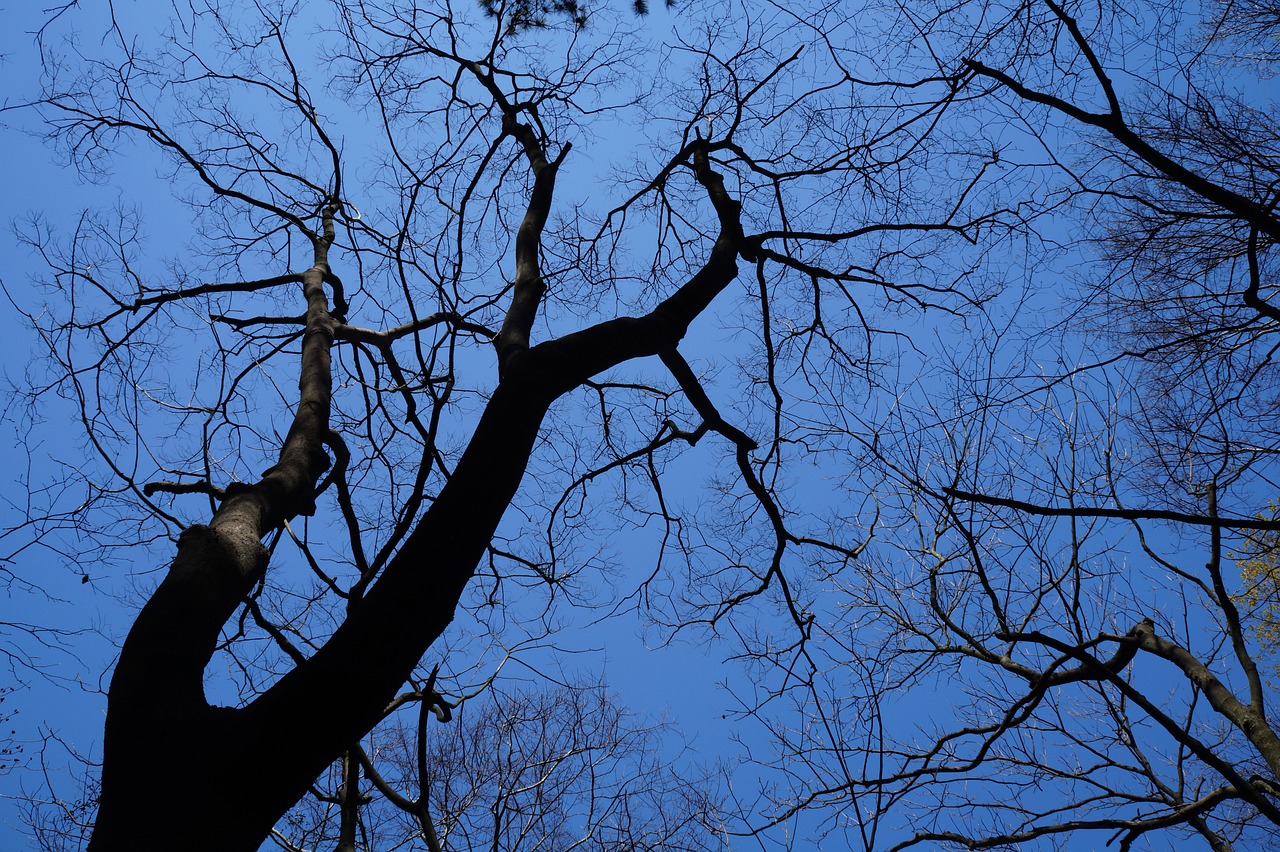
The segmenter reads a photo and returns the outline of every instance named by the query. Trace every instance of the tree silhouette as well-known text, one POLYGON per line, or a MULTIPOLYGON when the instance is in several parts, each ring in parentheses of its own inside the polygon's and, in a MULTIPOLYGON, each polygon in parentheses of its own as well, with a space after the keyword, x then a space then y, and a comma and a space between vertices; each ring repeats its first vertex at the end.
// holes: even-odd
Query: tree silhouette
MULTIPOLYGON (((965 196, 984 171, 978 164, 945 197, 897 215, 850 223, 842 210, 811 207, 812 194, 849 195, 860 182, 892 181, 904 163, 865 158, 845 118, 861 119, 834 64, 829 88, 809 83, 799 46, 772 22, 723 37, 714 27, 686 39, 670 91, 633 92, 655 65, 621 23, 521 19, 523 6, 470 9, 365 3, 336 4, 331 19, 280 7, 209 4, 178 10, 164 36, 153 43, 112 16, 100 50, 40 33, 46 56, 45 92, 37 106, 52 139, 86 175, 107 178, 114 155, 137 148, 161 155, 195 216, 196 238, 160 275, 143 254, 140 218, 133 210, 86 214, 65 242, 38 218, 23 233, 47 261, 58 307, 27 314, 48 345, 49 379, 32 393, 55 392, 73 403, 98 466, 83 475, 101 520, 77 529, 87 577, 99 576, 123 541, 176 541, 178 553, 136 616, 111 677, 98 809, 90 848, 255 849, 324 771, 394 710, 437 694, 416 668, 454 619, 479 567, 486 576, 472 603, 485 619, 533 610, 511 596, 576 596, 576 575, 593 567, 573 551, 582 523, 599 513, 590 484, 603 475, 648 487, 649 497, 625 496, 621 511, 665 526, 659 560, 690 548, 679 517, 663 507, 662 473, 678 448, 718 435, 735 471, 730 525, 762 518, 772 556, 721 586, 709 622, 756 596, 778 596, 801 642, 811 620, 782 570, 787 549, 805 547, 852 559, 859 546, 790 529, 773 469, 787 436, 754 439, 724 416, 680 346, 694 322, 721 301, 748 326, 775 311, 768 291, 780 276, 832 287, 856 317, 862 308, 846 288, 864 285, 909 305, 975 301, 961 285, 892 282, 888 269, 913 266, 942 239, 978 228, 965 196), (624 109, 662 131, 642 170, 619 176, 620 200, 593 220, 571 207, 556 219, 559 181, 582 143, 624 109), (501 522, 538 454, 564 474, 528 489, 546 524, 542 551, 501 522), (738 279, 740 261, 756 265, 759 290, 743 307, 721 297, 738 279), (226 658, 233 674, 216 700, 207 681, 212 660, 226 658), (662 369, 630 380, 609 371, 650 356, 662 369), (632 263, 626 253, 648 242, 651 260, 632 263), (573 434, 594 419, 596 437, 573 434)), ((849 364, 850 356, 815 301, 808 336, 849 364)), ((925 144, 911 125, 884 129, 890 145, 925 144)), ((802 345, 764 333, 762 357, 802 345)))
MULTIPOLYGON (((758 839, 882 848, 1037 846, 1079 833, 1130 848, 1195 837, 1216 849, 1267 842, 1280 822, 1280 750, 1258 666, 1256 619, 1230 558, 1280 530, 1256 511, 1275 497, 1274 262, 1278 165, 1272 103, 1215 89, 1215 73, 1258 78, 1275 52, 1265 5, 1207 6, 1192 27, 1173 6, 1131 10, 1044 2, 792 8, 729 4, 685 11, 661 50, 627 10, 541 3, 440 5, 352 0, 314 9, 226 1, 176 7, 165 30, 66 6, 40 34, 45 87, 33 110, 53 144, 87 177, 108 181, 134 157, 160 158, 190 220, 185 245, 156 246, 144 229, 145 204, 83 213, 67 236, 39 216, 19 228, 46 265, 47 305, 13 292, 48 353, 19 398, 75 410, 88 452, 12 533, 55 538, 92 586, 122 572, 155 573, 112 673, 93 848, 255 849, 267 839, 355 847, 392 813, 406 844, 462 845, 476 814, 422 805, 448 798, 450 772, 489 772, 462 752, 529 708, 603 734, 613 704, 577 708, 593 690, 561 694, 552 707, 493 678, 502 661, 552 653, 566 627, 638 609, 661 637, 696 637, 735 657, 733 725, 762 787, 733 797, 732 831, 758 839), (487 687, 469 706, 453 750, 425 737, 430 716, 487 687), (106 35, 60 39, 60 27, 84 21, 106 35)), ((622 789, 598 800, 677 817, 666 846, 726 843, 710 793, 646 800, 622 789)), ((547 757, 513 756, 511 778, 547 757)), ((622 833, 592 849, 653 841, 622 833)))

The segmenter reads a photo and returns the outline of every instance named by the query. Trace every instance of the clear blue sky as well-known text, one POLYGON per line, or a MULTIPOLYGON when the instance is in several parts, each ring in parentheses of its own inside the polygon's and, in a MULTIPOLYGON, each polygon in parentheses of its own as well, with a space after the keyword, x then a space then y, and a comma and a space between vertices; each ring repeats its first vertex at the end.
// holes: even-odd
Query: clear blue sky
MULTIPOLYGON (((0 567, 15 572, 0 603, 0 623, 29 623, 81 631, 62 640, 67 650, 42 651, 43 674, 15 668, 22 681, 10 703, 21 710, 7 725, 26 749, 28 768, 0 775, 0 850, 24 848, 17 804, 24 795, 42 796, 37 752, 42 735, 52 734, 88 759, 96 758, 104 708, 105 672, 134 607, 164 563, 152 557, 169 545, 131 552, 114 565, 72 563, 59 552, 59 534, 52 534, 0 567)), ((830 386, 791 383, 795 417, 845 417, 846 434, 828 444, 816 425, 789 484, 790 506, 812 526, 849 524, 878 510, 859 477, 840 457, 863 422, 891 422, 900 402, 921 411, 937 397, 941 422, 963 407, 941 395, 952 390, 927 370, 950 359, 980 375, 984 333, 1011 316, 1052 327, 1066 308, 1061 294, 1074 285, 1061 254, 1055 266, 1040 268, 1033 248, 1026 256, 1013 252, 980 260, 993 279, 1009 279, 1008 302, 993 302, 989 322, 884 310, 871 319, 900 337, 875 353, 896 353, 884 396, 851 382, 830 406, 830 386)), ((506 671, 515 678, 535 667, 551 672, 576 667, 601 673, 635 711, 671 717, 706 760, 741 760, 742 751, 732 736, 745 737, 745 748, 764 755, 771 747, 760 728, 725 716, 742 708, 720 684, 727 680, 749 693, 741 667, 722 662, 738 650, 733 630, 788 628, 785 618, 761 604, 758 622, 723 622, 719 642, 694 629, 656 651, 668 633, 630 614, 594 624, 595 612, 566 609, 556 614, 574 618, 555 635, 560 655, 530 651, 506 671)), ((65 232, 82 208, 136 206, 146 215, 146 250, 162 258, 176 253, 193 238, 188 211, 172 199, 170 180, 145 152, 129 152, 103 184, 85 184, 40 140, 21 132, 39 128, 29 111, 0 113, 0 183, 6 189, 5 216, 18 221, 34 211, 65 232)), ((36 413, 10 402, 0 422, 0 450, 7 475, 0 498, 0 529, 11 526, 24 510, 27 482, 56 482, 63 464, 75 469, 81 442, 71 408, 54 400, 36 413)), ((869 558, 840 578, 811 579, 819 617, 835 627, 821 653, 840 654, 842 642, 856 643, 860 624, 852 601, 868 582, 909 578, 920 549, 904 546, 869 558)), ((691 360, 720 370, 709 385, 726 412, 740 412, 759 387, 734 374, 734 357, 755 343, 728 311, 699 325, 685 349, 691 360)), ((1148 563, 1131 539, 1117 533, 1114 550, 1095 554, 1098 564, 1134 566, 1116 571, 1130 587, 1098 586, 1098 600, 1111 593, 1149 600, 1156 614, 1178 621, 1177 605, 1191 599, 1148 563)), ((9 4, 0 29, 4 103, 11 107, 35 91, 38 62, 31 34, 41 21, 39 6, 9 4)), ((605 131, 576 148, 561 181, 565 202, 592 200, 609 181, 609 162, 618 149, 643 147, 643 140, 605 131)), ((959 687, 946 673, 881 706, 889 726, 905 737, 950 718, 959 687)), ((694 508, 707 481, 730 472, 725 444, 714 436, 683 456, 667 497, 694 508)), ((620 565, 620 589, 651 571, 655 527, 628 530, 623 523, 616 535, 597 541, 602 561, 620 565)), ((6 231, 0 234, 1 277, 10 293, 23 301, 46 267, 6 231)), ((6 380, 23 387, 34 338, 10 311, 0 311, 0 348, 6 380)), ((1025 414, 1044 433, 1010 427, 1005 447, 1026 455, 1028 471, 1049 470, 1060 450, 1038 409, 1025 414)), ((1025 366, 1027 383, 1071 365, 1105 343, 1085 336, 1035 350, 1025 366)), ((638 26, 658 39, 682 23, 655 4, 652 16, 638 26)), ((1019 131, 1007 129, 1005 161, 1040 157, 1019 131)), ((921 455, 945 453, 967 424, 961 417, 955 432, 921 441, 921 455)), ((150 11, 143 3, 120 2, 117 9, 128 26, 147 27, 150 11)), ((200 354, 179 334, 171 354, 175 371, 200 354)), ((1196 542, 1183 553, 1173 539, 1156 542, 1192 566, 1204 558, 1196 542)), ((753 283, 745 269, 739 290, 724 297, 730 307, 750 304, 753 283)), ((1156 665, 1141 675, 1158 692, 1179 682, 1156 665)), ((67 796, 74 794, 55 745, 51 777, 67 796)), ((27 653, 33 641, 13 628, 0 639, 27 653)), ((1103 414, 1084 410, 1072 412, 1087 433, 1103 414)), ((39 492, 35 497, 74 506, 76 494, 39 492)), ((348 150, 360 149, 360 127, 347 125, 344 138, 348 150)), ((1072 223, 1055 222, 1044 227, 1051 237, 1064 237, 1072 223)), ((23 532, 0 541, 0 556, 8 556, 23 532)), ((1085 836, 1069 848, 1094 848, 1097 837, 1085 836)), ((755 784, 750 768, 743 770, 741 793, 755 784)), ((1009 366, 1003 353, 992 357, 994 373, 1009 366)), ((1184 620, 1188 634, 1199 627, 1194 613, 1184 620)), ((910 499, 888 487, 884 500, 910 499)), ((1025 193, 1029 188, 1010 182, 1009 193, 1025 193)), ((354 175, 371 183, 372 167, 354 175)), ((937 264, 964 264, 948 255, 937 264)), ((938 183, 950 192, 947 174, 938 183)), ((832 204, 820 196, 813 207, 832 204)), ((9 673, 0 667, 0 687, 9 673)))

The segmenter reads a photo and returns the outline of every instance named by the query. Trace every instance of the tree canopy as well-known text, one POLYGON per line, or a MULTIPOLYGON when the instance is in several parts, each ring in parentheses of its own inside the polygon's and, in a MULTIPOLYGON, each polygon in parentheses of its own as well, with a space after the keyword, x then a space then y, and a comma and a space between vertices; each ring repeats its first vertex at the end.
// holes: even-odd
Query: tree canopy
MULTIPOLYGON (((5 410, 28 450, 22 498, 10 499, 2 567, 12 595, 35 594, 50 564, 66 564, 88 595, 125 595, 100 758, 78 808, 31 812, 43 846, 87 849, 628 848, 1050 848, 1069 837, 1123 848, 1260 848, 1280 828, 1280 740, 1271 719, 1275 575, 1260 565, 1275 546, 1277 283, 1280 147, 1271 80, 1280 18, 1267 2, 1133 5, 1028 2, 691 4, 641 17, 607 4, 332 0, 321 4, 200 0, 149 18, 130 7, 53 9, 35 38, 41 90, 4 105, 11 125, 39 134, 82 179, 118 190, 116 205, 11 212, 36 272, 3 276, 10 302, 41 345, 5 410), (611 649, 640 650, 637 622, 651 644, 673 643, 724 659, 722 721, 742 750, 699 765, 667 724, 624 709, 633 700, 681 714, 678 672, 660 701, 604 686, 611 649), (74 423, 53 452, 41 442, 58 419, 74 423)), ((37 644, 78 638, 5 617, 4 650, 24 679, 41 676, 37 644)))

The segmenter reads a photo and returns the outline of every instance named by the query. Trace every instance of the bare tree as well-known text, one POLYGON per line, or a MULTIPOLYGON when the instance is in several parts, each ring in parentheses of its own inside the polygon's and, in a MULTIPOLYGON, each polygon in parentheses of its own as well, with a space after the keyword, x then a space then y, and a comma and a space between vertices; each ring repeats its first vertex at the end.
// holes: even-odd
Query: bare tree
POLYGON ((350 782, 366 771, 354 746, 402 707, 436 706, 436 678, 416 669, 430 648, 453 684, 484 679, 466 637, 511 651, 553 638, 561 603, 623 609, 644 601, 660 623, 751 631, 760 610, 775 612, 782 653, 808 660, 817 589, 796 570, 809 564, 852 564, 865 547, 867 528, 832 526, 786 470, 806 470, 807 412, 874 386, 909 323, 961 317, 994 295, 999 283, 975 275, 993 245, 983 235, 1022 229, 1019 214, 992 201, 989 154, 938 128, 960 90, 951 75, 888 88, 877 106, 865 102, 848 20, 826 8, 798 27, 790 11, 737 10, 682 29, 671 47, 657 52, 602 11, 491 4, 482 9, 355 1, 302 12, 288 5, 207 2, 174 8, 172 24, 155 43, 112 14, 99 41, 58 41, 56 28, 91 12, 66 7, 40 35, 46 87, 35 106, 53 143, 87 176, 110 180, 113 157, 128 151, 159 155, 193 218, 191 242, 164 261, 152 255, 136 208, 84 213, 68 237, 37 216, 21 232, 47 263, 50 304, 26 309, 47 347, 46 373, 26 393, 68 401, 83 427, 89 460, 61 474, 90 494, 65 537, 91 581, 177 546, 128 633, 111 677, 98 809, 89 849, 255 849, 331 765, 350 782), (623 118, 644 142, 599 188, 564 188, 581 149, 621 147, 623 118), (685 509, 670 499, 683 483, 672 463, 695 444, 721 469, 707 498, 685 509), (653 548, 652 570, 611 576, 606 536, 620 522, 653 548), (737 340, 681 347, 695 321, 713 312, 737 340), (732 393, 708 382, 718 365, 735 369, 732 393))
POLYGON ((392 848, 413 836, 427 849, 620 849, 653 848, 690 850, 723 848, 713 801, 707 797, 708 787, 689 776, 679 777, 663 742, 671 733, 667 725, 645 724, 621 709, 603 686, 578 683, 535 692, 488 693, 443 713, 423 703, 415 726, 401 725, 379 731, 371 745, 352 754, 355 769, 330 774, 333 794, 311 799, 288 817, 292 835, 279 841, 287 848, 392 848))
MULTIPOLYGON (((1029 239, 1008 243, 1030 286, 1019 302, 993 306, 935 361, 919 393, 903 392, 892 408, 859 411, 843 438, 826 439, 878 476, 879 543, 852 576, 819 575, 832 601, 817 613, 810 655, 824 661, 797 679, 795 658, 759 645, 762 685, 743 702, 772 729, 795 783, 779 789, 764 826, 807 818, 870 847, 1046 848, 1072 835, 1129 849, 1202 843, 1213 849, 1263 848, 1277 837, 1280 766, 1273 691, 1259 672, 1258 618, 1233 560, 1273 538, 1276 476, 1275 265, 1280 177, 1274 100, 1256 85, 1271 69, 1233 64, 1246 55, 1261 61, 1276 37, 1258 6, 1127 7, 1045 2, 904 7, 901 30, 957 82, 963 102, 985 119, 996 169, 1023 175, 1020 209, 1029 239), (759 702, 794 691, 806 724, 759 702)), ((848 467, 851 491, 868 481, 848 467)))
MULTIPOLYGON (((757 840, 870 848, 1048 846, 1072 835, 1150 849, 1196 840, 1216 850, 1273 843, 1280 820, 1280 750, 1254 625, 1267 613, 1236 572, 1236 556, 1265 549, 1280 524, 1258 513, 1276 498, 1275 268, 1280 169, 1274 108, 1256 88, 1274 54, 1273 11, 1257 4, 1147 9, 1037 2, 786 8, 734 5, 691 11, 659 49, 627 18, 566 3, 451 7, 353 0, 316 10, 211 1, 180 9, 154 44, 113 16, 100 46, 54 38, 70 7, 41 36, 47 79, 36 109, 52 141, 86 175, 107 180, 116 154, 160 154, 191 216, 190 242, 164 259, 132 207, 83 214, 67 237, 37 216, 22 231, 47 264, 48 307, 14 295, 48 345, 46 368, 24 389, 35 404, 71 404, 92 460, 59 473, 90 498, 33 507, 12 534, 53 528, 91 582, 172 562, 131 627, 112 678, 93 848, 255 849, 265 840, 356 848, 380 824, 407 843, 464 847, 482 829, 516 849, 522 824, 499 819, 517 788, 539 796, 539 820, 558 816, 580 794, 522 774, 552 764, 580 781, 577 744, 547 735, 496 770, 494 746, 473 762, 465 747, 557 717, 530 694, 496 690, 464 724, 429 724, 509 657, 549 653, 566 622, 641 609, 657 631, 716 643, 743 665, 733 722, 761 789, 733 787, 737 831, 757 840), (485 828, 460 801, 485 789, 485 828)), ((552 845, 649 843, 648 821, 675 813, 664 846, 714 846, 722 838, 703 800, 637 799, 624 785, 585 794, 623 821, 560 821, 552 845)), ((576 705, 590 690, 559 702, 597 742, 618 742, 612 704, 576 705)), ((627 770, 669 782, 645 754, 627 770)))

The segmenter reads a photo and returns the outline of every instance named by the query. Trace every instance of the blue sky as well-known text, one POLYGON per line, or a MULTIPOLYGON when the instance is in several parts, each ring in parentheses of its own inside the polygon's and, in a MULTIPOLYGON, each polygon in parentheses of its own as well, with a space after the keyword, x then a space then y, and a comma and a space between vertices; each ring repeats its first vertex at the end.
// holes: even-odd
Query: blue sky
MULTIPOLYGON (((902 526, 887 535, 893 541, 842 575, 820 576, 821 560, 794 556, 798 592, 827 632, 817 652, 833 668, 820 687, 836 694, 859 676, 843 669, 842 650, 864 643, 890 655, 894 645, 885 624, 858 607, 859 596, 876 583, 916 584, 927 561, 920 543, 931 532, 928 517, 911 527, 912 496, 894 482, 866 482, 874 474, 859 465, 855 452, 881 426, 909 452, 940 466, 962 454, 970 435, 986 424, 965 405, 963 379, 973 388, 1018 372, 1018 388, 1041 385, 1044 379, 1104 352, 1113 341, 1087 335, 1039 338, 1028 347, 998 347, 1028 326, 1054 328, 1073 305, 1073 266, 1089 259, 1068 250, 1047 259, 1038 253, 1052 240, 1069 240, 1078 233, 1072 221, 1052 221, 1033 239, 1003 243, 999 251, 972 256, 943 253, 926 258, 940 278, 960 270, 976 271, 974 288, 996 297, 984 315, 963 319, 939 312, 919 313, 880 301, 879 290, 866 298, 868 321, 884 333, 865 352, 885 362, 873 385, 834 376, 835 355, 822 350, 809 362, 797 354, 791 364, 805 363, 813 372, 779 379, 788 393, 787 419, 802 441, 780 444, 795 462, 781 486, 799 530, 827 531, 847 541, 882 508, 902 526), (913 432, 914 422, 938 428, 913 432), (958 373, 947 384, 948 366, 958 373)), ((637 497, 635 513, 619 512, 614 526, 584 532, 571 556, 586 568, 583 593, 600 606, 550 610, 556 651, 528 648, 503 672, 514 680, 578 669, 602 674, 635 711, 670 717, 706 760, 742 761, 737 791, 751 790, 757 778, 732 738, 739 735, 759 759, 773 747, 759 726, 734 714, 753 696, 753 681, 723 659, 738 652, 740 637, 759 629, 755 642, 786 641, 790 624, 776 598, 765 598, 739 619, 673 633, 662 624, 683 603, 722 593, 715 583, 741 583, 762 543, 730 530, 690 540, 691 565, 706 572, 682 588, 670 560, 664 563, 654 590, 674 589, 671 600, 659 600, 649 618, 629 612, 607 620, 597 620, 655 568, 655 545, 664 532, 647 497, 637 497)), ((23 684, 12 700, 21 711, 10 723, 33 765, 42 732, 51 732, 79 754, 94 759, 104 711, 103 673, 138 601, 163 567, 170 544, 162 540, 104 563, 81 563, 69 557, 75 538, 65 530, 52 532, 2 567, 14 570, 1 618, 84 631, 65 640, 70 652, 50 651, 42 675, 18 670, 23 684)), ((39 127, 30 112, 10 110, 0 115, 0 178, 7 191, 6 211, 21 229, 29 213, 41 214, 64 235, 74 226, 81 208, 135 208, 144 215, 141 270, 163 279, 165 258, 179 255, 199 240, 190 210, 172 197, 193 190, 142 147, 124 148, 105 181, 86 184, 40 140, 22 132, 39 127)), ((1002 463, 1033 476, 1054 471, 1067 435, 1080 441, 1079 458, 1087 462, 1108 436, 1108 411, 1072 399, 1076 391, 1088 404, 1116 372, 1095 380, 1086 376, 1001 411, 992 460, 973 464, 998 481, 1002 463)), ((39 410, 27 411, 20 402, 8 402, 0 442, 10 477, 0 509, 0 528, 12 525, 23 510, 27 482, 71 481, 67 492, 36 491, 36 500, 56 499, 60 507, 76 507, 82 484, 75 479, 83 443, 66 400, 48 399, 39 410)), ((698 325, 683 351, 708 378, 709 390, 724 412, 767 432, 769 411, 761 378, 741 362, 756 346, 751 272, 745 269, 733 291, 698 325)), ((1087 555, 1105 580, 1088 589, 1100 603, 1108 597, 1148 601, 1161 617, 1193 634, 1204 626, 1194 612, 1194 600, 1148 560, 1127 532, 1108 530, 1087 555), (1177 608, 1190 602, 1193 612, 1184 618, 1177 608)), ((622 194, 613 169, 625 150, 655 159, 644 133, 679 115, 683 106, 664 103, 642 129, 604 125, 578 139, 560 188, 564 211, 574 202, 597 203, 605 191, 622 194)), ((706 506, 733 506, 743 491, 730 484, 718 498, 704 487, 734 477, 729 444, 714 435, 672 460, 666 497, 690 517, 706 506)), ((959 666, 928 678, 880 707, 888 726, 907 737, 950 719, 961 702, 967 672, 959 666)), ((37 58, 30 33, 39 25, 39 8, 5 8, 6 27, 0 33, 5 102, 11 107, 34 91, 37 58)), ((1048 192, 1048 187, 1024 182, 1024 173, 1041 176, 1039 153, 1021 127, 956 127, 980 139, 1000 143, 1004 166, 991 165, 992 196, 1048 192)), ((515 538, 546 526, 535 511, 538 494, 555 491, 557 464, 580 473, 588 460, 558 456, 545 446, 503 530, 515 538)), ((30 305, 39 300, 32 282, 44 276, 46 266, 5 232, 3 280, 8 292, 30 305)), ((43 779, 38 773, 14 771, 0 777, 0 848, 22 848, 16 796, 37 790, 43 779)), ((12 312, 0 312, 6 379, 18 388, 40 378, 25 367, 35 339, 12 312)), ((198 344, 177 333, 153 365, 157 388, 169 377, 181 388, 185 372, 204 355, 198 344)), ((561 332, 584 316, 611 309, 610 294, 584 289, 575 303, 568 299, 539 333, 561 332)), ((541 597, 522 602, 513 595, 510 610, 498 613, 508 643, 539 634, 541 597)), ((850 216, 892 207, 891 200, 853 201, 853 192, 827 194, 818 186, 805 212, 848 209, 850 216)), ((776 295, 778 334, 804 323, 804 281, 776 295)), ((951 193, 966 161, 957 157, 909 189, 923 198, 951 193)), ((696 42, 696 29, 657 7, 649 18, 631 25, 659 40, 672 30, 696 42)), ((460 660, 473 653, 490 668, 501 653, 496 644, 468 644, 465 637, 479 631, 471 613, 456 622, 460 660)), ((1155 543, 1189 571, 1204 561, 1202 540, 1178 540, 1161 533, 1155 543)), ((325 95, 353 161, 365 142, 363 122, 325 95)), ((635 422, 689 416, 688 406, 648 398, 636 408, 635 422)), ((606 478, 592 485, 597 518, 625 494, 621 482, 606 478)), ((136 448, 130 459, 145 471, 173 435, 157 434, 154 445, 136 448)), ((153 22, 138 3, 119 3, 123 22, 144 32, 153 22)), ((375 166, 364 163, 353 170, 359 198, 374 197, 375 166)), ((1179 683, 1156 665, 1139 675, 1158 692, 1179 683)), ((1018 563, 1006 575, 1011 587, 1051 565, 1018 563)), ((610 377, 621 381, 655 374, 653 362, 623 367, 610 377)), ((817 734, 820 743, 866 732, 852 722, 817 734)), ((459 361, 467 368, 489 369, 487 348, 478 347, 459 361)), ((1018 529, 1013 525, 992 531, 992 550, 1008 545, 1018 529)), ((617 300, 641 304, 653 294, 648 281, 617 300)), ((1062 527, 1046 534, 1045 552, 1065 552, 1062 527)), ((379 320, 374 298, 361 301, 358 324, 379 320)), ((640 226, 632 246, 638 255, 652 238, 652 227, 640 226)), ((84 24, 86 50, 95 49, 100 22, 84 24)), ((800 138, 808 141, 839 130, 816 123, 800 138)), ((777 701, 767 711, 802 727, 813 718, 796 722, 777 701)), ((325 541, 320 517, 314 524, 316 541, 340 552, 343 544, 325 541)), ((775 686, 787 679, 774 670, 761 674, 758 683, 775 686)), ((457 422, 446 427, 460 438, 467 428, 465 405, 457 422)), ((1099 603, 1097 626, 1125 630, 1124 624, 1106 624, 1106 609, 1099 603)), ((224 680, 210 677, 213 691, 235 684, 235 671, 224 680)), ((71 783, 55 764, 53 781, 67 791, 71 783)), ((1060 143, 1065 151, 1088 150, 1074 137, 1060 143)), ((1097 837, 1088 835, 1071 848, 1094 848, 1097 837)), ((363 215, 372 222, 378 214, 372 199, 363 215)), ((198 505, 188 502, 181 510, 198 519, 198 505)), ((648 70, 656 54, 635 60, 648 70)), ((566 430, 592 427, 569 419, 566 430)), ((20 532, 0 542, 25 540, 20 532)), ((833 309, 834 322, 850 321, 833 309)), ((628 439, 644 432, 633 424, 628 439)), ((28 638, 13 640, 29 650, 28 638)), ((973 162, 989 156, 973 151, 973 162)))
MULTIPOLYGON (((46 777, 60 796, 75 798, 75 763, 66 750, 93 761, 99 757, 107 671, 136 606, 164 563, 148 561, 165 545, 128 557, 110 568, 68 558, 76 537, 65 530, 51 530, 4 565, 13 571, 2 605, 5 620, 73 630, 60 641, 64 649, 41 650, 15 630, 0 639, 41 666, 39 674, 19 666, 12 668, 18 689, 6 705, 20 710, 9 722, 25 752, 25 768, 0 776, 0 849, 26 849, 27 835, 21 816, 23 798, 47 799, 46 777)), ((721 674, 719 655, 694 642, 680 641, 655 649, 664 640, 634 617, 621 617, 592 628, 589 617, 556 639, 564 654, 529 652, 504 669, 512 683, 538 683, 537 670, 551 678, 586 673, 603 674, 636 712, 673 720, 702 757, 711 762, 730 752, 729 730, 721 721, 726 698, 718 688, 721 674)), ((78 211, 123 206, 144 211, 145 249, 171 254, 194 237, 185 207, 175 201, 166 170, 145 150, 121 153, 104 181, 86 182, 40 137, 40 123, 30 111, 9 110, 0 133, 0 162, 8 198, 7 223, 21 229, 35 216, 64 236, 75 227, 78 211)), ((25 484, 55 482, 65 465, 74 469, 84 447, 73 405, 48 397, 38 410, 26 410, 21 402, 8 402, 0 447, 10 479, 0 511, 0 526, 17 525, 25 512, 25 484)), ((44 19, 40 7, 25 4, 4 9, 5 26, 0 34, 5 104, 11 108, 36 92, 39 61, 33 35, 44 19)), ((14 297, 30 308, 45 298, 34 285, 47 277, 47 268, 29 247, 18 245, 6 226, 4 284, 14 297)), ((24 321, 8 310, 0 315, 6 380, 17 388, 29 384, 28 366, 37 341, 24 321)), ((102 20, 80 9, 69 12, 91 49, 102 20)), ((115 5, 127 25, 146 27, 148 22, 130 2, 115 5)), ((54 490, 32 497, 74 506, 77 496, 54 490)), ((591 166, 592 147, 582 146, 579 175, 591 166)), ((666 26, 666 10, 659 7, 649 20, 656 29, 666 26)), ((20 530, 3 542, 26 542, 33 537, 20 530)), ((189 362, 192 353, 174 352, 174 363, 189 362)))

